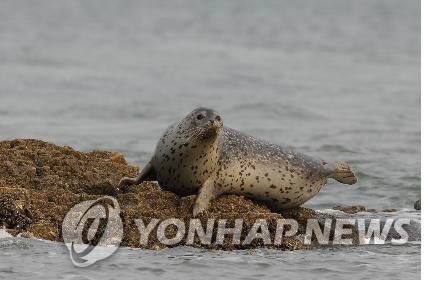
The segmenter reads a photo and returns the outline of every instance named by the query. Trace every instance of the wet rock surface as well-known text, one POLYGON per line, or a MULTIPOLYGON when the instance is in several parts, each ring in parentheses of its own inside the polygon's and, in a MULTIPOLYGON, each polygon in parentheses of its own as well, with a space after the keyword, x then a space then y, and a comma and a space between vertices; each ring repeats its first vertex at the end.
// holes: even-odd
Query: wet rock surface
POLYGON ((372 213, 381 212, 397 212, 398 210, 399 209, 392 208, 388 208, 380 210, 375 209, 371 208, 366 208, 366 207, 361 205, 345 206, 338 205, 338 206, 333 207, 334 210, 338 210, 349 214, 355 214, 361 212, 368 212, 372 213))
POLYGON ((358 205, 354 206, 336 206, 332 209, 342 211, 346 213, 353 214, 360 212, 365 212, 367 211, 365 207, 361 205, 358 205))
POLYGON ((417 200, 414 205, 414 208, 417 210, 421 210, 421 200, 417 200))
MULTIPOLYGON (((154 217, 162 220, 173 218, 181 219, 189 226, 195 196, 180 197, 173 193, 161 190, 155 182, 146 182, 140 185, 130 187, 126 194, 116 194, 115 186, 123 176, 135 176, 140 169, 136 166, 128 165, 123 155, 116 152, 95 151, 86 153, 76 151, 69 147, 58 146, 44 141, 20 140, 0 141, 0 227, 7 228, 10 234, 35 237, 62 242, 62 223, 66 214, 74 205, 87 200, 96 200, 102 195, 112 195, 119 201, 124 229, 124 235, 121 245, 125 246, 158 249, 168 247, 159 242, 156 236, 156 227, 151 233, 146 245, 140 245, 140 233, 133 219, 142 219, 146 226, 154 217)), ((328 215, 318 214, 313 210, 300 207, 277 213, 272 212, 265 206, 238 195, 224 195, 212 202, 208 211, 199 217, 205 230, 208 219, 226 219, 232 228, 236 219, 243 219, 242 241, 257 219, 265 219, 269 225, 270 235, 274 238, 277 219, 296 219, 299 225, 298 233, 290 237, 282 237, 281 244, 266 246, 284 250, 305 249, 312 247, 304 245, 301 239, 308 219, 318 219, 322 221, 328 215)), ((221 245, 212 244, 204 245, 195 235, 194 246, 206 248, 230 249, 253 248, 265 245, 261 239, 255 239, 248 245, 231 245, 232 236, 227 236, 221 245)), ((175 230, 170 228, 165 232, 172 238, 175 230)), ((213 233, 215 237, 217 227, 215 223, 213 233)), ((178 244, 184 244, 185 240, 178 244)))

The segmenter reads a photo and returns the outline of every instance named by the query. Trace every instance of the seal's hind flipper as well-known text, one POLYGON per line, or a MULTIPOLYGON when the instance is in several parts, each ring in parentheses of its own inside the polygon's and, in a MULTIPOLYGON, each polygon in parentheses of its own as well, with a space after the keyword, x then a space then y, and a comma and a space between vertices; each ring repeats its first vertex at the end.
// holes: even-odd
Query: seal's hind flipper
POLYGON ((118 190, 122 190, 129 186, 134 185, 140 184, 144 181, 155 181, 156 179, 156 173, 150 161, 140 172, 135 178, 131 178, 125 177, 121 179, 118 185, 118 190))
POLYGON ((341 162, 336 162, 338 163, 331 164, 330 167, 332 171, 330 175, 328 176, 336 180, 341 183, 351 185, 356 183, 357 182, 357 178, 351 168, 347 163, 341 162))

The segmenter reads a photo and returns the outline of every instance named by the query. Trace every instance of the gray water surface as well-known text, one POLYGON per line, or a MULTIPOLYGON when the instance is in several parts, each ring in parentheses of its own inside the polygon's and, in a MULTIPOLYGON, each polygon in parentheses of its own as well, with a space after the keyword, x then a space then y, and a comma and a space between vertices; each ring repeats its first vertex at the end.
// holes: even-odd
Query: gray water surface
POLYGON ((418 247, 418 243, 401 246, 368 246, 325 249, 310 251, 282 252, 264 249, 228 252, 222 251, 207 251, 191 248, 175 248, 170 250, 158 251, 120 249, 111 257, 88 268, 79 268, 71 264, 68 251, 62 244, 47 242, 10 239, 0 239, 0 246, 2 246, 2 256, 10 256, 8 259, 1 257, 0 278, 5 279, 320 279, 420 279, 420 262, 412 260, 412 255, 416 254, 418 247), (18 251, 21 258, 15 257, 18 251), (6 250, 4 245, 8 245, 6 250))
POLYGON ((408 244, 398 245, 388 242, 383 245, 339 246, 324 246, 312 251, 283 251, 268 249, 262 249, 230 251, 212 251, 186 247, 180 247, 157 251, 126 248, 120 248, 110 257, 98 262, 87 268, 78 268, 71 263, 69 252, 63 244, 41 240, 2 237, 0 231, 0 278, 41 279, 196 279, 420 279, 420 212, 406 209, 395 214, 384 213, 378 214, 363 213, 355 216, 357 218, 410 218, 411 222, 409 230, 410 237, 408 244))
MULTIPOLYGON (((360 181, 351 188, 332 181, 305 206, 317 209, 328 209, 340 204, 361 204, 371 208, 412 208, 420 194, 420 1, 371 0, 265 1, 23 1, 7 0, 0 3, 0 139, 37 138, 83 150, 105 149, 123 152, 129 162, 142 165, 148 161, 163 130, 171 123, 197 106, 211 107, 222 113, 225 125, 282 145, 290 145, 307 154, 329 160, 346 160, 353 166, 360 181)), ((364 278, 419 278, 420 243, 403 246, 374 246, 287 253, 262 251, 230 253, 180 249, 157 252, 124 249, 108 261, 81 272, 82 277, 99 278, 189 277, 210 278, 220 277, 235 278, 364 278)), ((30 240, 31 248, 0 248, 9 255, 1 257, 0 277, 79 277, 60 245, 30 240)))

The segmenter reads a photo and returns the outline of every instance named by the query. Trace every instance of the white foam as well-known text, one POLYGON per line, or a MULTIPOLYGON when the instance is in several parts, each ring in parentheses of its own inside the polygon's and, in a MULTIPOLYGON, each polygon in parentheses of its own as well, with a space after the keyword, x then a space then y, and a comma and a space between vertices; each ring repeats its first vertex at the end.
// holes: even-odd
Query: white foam
POLYGON ((0 229, 0 239, 3 238, 8 238, 13 237, 12 235, 8 233, 5 229, 0 229))

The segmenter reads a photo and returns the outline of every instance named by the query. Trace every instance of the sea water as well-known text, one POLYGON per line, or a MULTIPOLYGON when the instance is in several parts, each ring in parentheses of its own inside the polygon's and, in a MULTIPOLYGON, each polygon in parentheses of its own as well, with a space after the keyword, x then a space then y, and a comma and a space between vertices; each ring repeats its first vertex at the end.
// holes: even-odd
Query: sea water
MULTIPOLYGON (((360 204, 375 209, 395 208, 403 211, 389 214, 394 217, 401 216, 420 222, 420 213, 413 210, 413 205, 420 195, 420 1, 367 0, 271 1, 6 1, 0 2, 0 139, 37 138, 85 151, 96 149, 122 151, 129 162, 142 166, 149 160, 159 136, 167 126, 198 106, 212 107, 222 114, 225 125, 281 145, 289 145, 304 153, 327 160, 343 160, 351 163, 359 178, 358 184, 349 187, 332 181, 305 206, 320 210, 330 209, 335 206, 360 204)), ((407 244, 399 246, 393 244, 344 247, 326 247, 311 251, 282 252, 265 249, 229 252, 179 248, 156 251, 121 248, 113 256, 86 269, 74 267, 63 244, 24 238, 0 238, 0 278, 324 278, 420 278, 420 236, 407 244)), ((371 214, 376 218, 387 217, 386 213, 371 214)))

